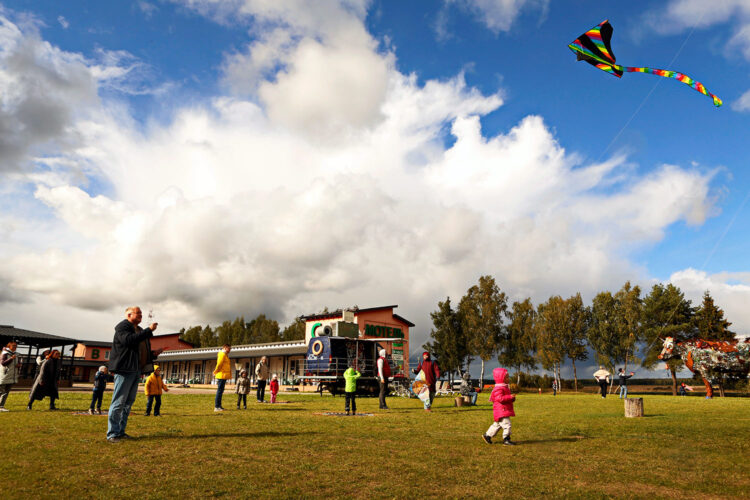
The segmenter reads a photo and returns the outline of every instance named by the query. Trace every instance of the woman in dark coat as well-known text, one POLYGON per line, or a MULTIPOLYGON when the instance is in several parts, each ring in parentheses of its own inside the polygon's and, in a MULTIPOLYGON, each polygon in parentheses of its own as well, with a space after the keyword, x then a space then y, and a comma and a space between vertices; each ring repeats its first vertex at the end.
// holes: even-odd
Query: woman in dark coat
POLYGON ((52 350, 47 356, 40 367, 38 375, 32 387, 27 408, 30 411, 35 400, 41 400, 45 397, 50 397, 50 410, 56 410, 55 404, 55 400, 59 398, 58 389, 58 378, 60 367, 60 352, 56 350, 52 350))

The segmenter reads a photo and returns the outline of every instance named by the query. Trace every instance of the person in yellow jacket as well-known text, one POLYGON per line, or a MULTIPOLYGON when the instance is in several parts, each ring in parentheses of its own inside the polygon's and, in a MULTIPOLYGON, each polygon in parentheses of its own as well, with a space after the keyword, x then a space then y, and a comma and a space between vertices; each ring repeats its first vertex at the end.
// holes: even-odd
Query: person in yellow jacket
POLYGON ((224 411, 222 404, 222 397, 227 380, 231 379, 231 364, 228 356, 231 349, 230 344, 224 344, 221 351, 218 352, 216 367, 213 372, 214 375, 217 381, 217 389, 215 397, 215 404, 214 411, 217 412, 224 411))
POLYGON ((162 391, 170 392, 168 388, 164 383, 161 374, 160 368, 158 365, 154 365, 154 372, 149 375, 146 380, 144 390, 147 400, 145 416, 150 416, 152 405, 155 400, 154 411, 154 417, 160 416, 161 399, 162 391))

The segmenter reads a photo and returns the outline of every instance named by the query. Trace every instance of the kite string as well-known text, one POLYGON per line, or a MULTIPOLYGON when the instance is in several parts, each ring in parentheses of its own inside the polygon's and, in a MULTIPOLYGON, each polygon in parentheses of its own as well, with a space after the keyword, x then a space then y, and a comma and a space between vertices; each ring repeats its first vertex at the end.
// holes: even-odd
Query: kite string
MULTIPOLYGON (((609 150, 616 141, 629 125, 656 89, 660 84, 662 80, 657 80, 653 87, 643 99, 637 108, 619 131, 609 143, 599 156, 596 163, 600 162, 602 158, 609 150)), ((695 24, 671 60, 667 67, 672 67, 672 66, 679 56, 696 29, 697 25, 701 23, 705 15, 705 11, 701 14, 701 18, 695 24)))

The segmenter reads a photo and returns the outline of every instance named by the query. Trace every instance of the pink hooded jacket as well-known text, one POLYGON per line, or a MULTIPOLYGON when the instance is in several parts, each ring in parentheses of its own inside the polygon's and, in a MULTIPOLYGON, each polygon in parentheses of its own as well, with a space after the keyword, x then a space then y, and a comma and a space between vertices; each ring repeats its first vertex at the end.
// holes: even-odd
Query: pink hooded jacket
POLYGON ((513 405, 515 398, 511 393, 508 385, 505 381, 507 374, 507 370, 503 368, 496 368, 492 371, 496 383, 488 400, 493 403, 493 416, 495 421, 498 421, 502 418, 515 416, 513 405))

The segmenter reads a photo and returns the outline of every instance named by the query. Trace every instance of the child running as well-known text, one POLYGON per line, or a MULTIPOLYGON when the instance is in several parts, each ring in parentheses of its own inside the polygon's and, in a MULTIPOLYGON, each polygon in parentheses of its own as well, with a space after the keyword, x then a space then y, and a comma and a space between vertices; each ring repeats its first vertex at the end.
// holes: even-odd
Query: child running
POLYGON ((102 413, 101 409, 103 397, 106 387, 108 376, 108 370, 107 366, 103 365, 99 367, 99 368, 95 376, 91 403, 89 410, 89 414, 94 415, 95 407, 98 414, 101 415, 102 413))
POLYGON ((146 409, 145 416, 149 416, 153 405, 155 399, 154 412, 154 416, 156 417, 160 416, 161 398, 162 390, 168 392, 169 390, 162 380, 160 368, 158 365, 154 365, 154 372, 148 376, 145 383, 144 392, 148 399, 146 409))
POLYGON ((503 368, 494 368, 493 373, 494 379, 496 383, 488 400, 493 403, 493 413, 494 421, 486 433, 482 436, 484 441, 488 444, 492 444, 492 439, 502 427, 503 431, 503 445, 516 445, 510 440, 511 432, 511 424, 510 417, 515 416, 513 405, 515 397, 510 391, 507 381, 508 371, 503 368))
POLYGON ((239 411, 241 401, 244 405, 244 409, 247 409, 247 396, 250 387, 250 383, 247 370, 243 369, 240 373, 240 377, 236 380, 235 392, 238 396, 237 401, 237 408, 239 411))
POLYGON ((272 379, 270 383, 271 399, 271 403, 276 403, 276 399, 279 389, 279 383, 278 378, 276 374, 273 374, 272 379))

